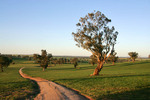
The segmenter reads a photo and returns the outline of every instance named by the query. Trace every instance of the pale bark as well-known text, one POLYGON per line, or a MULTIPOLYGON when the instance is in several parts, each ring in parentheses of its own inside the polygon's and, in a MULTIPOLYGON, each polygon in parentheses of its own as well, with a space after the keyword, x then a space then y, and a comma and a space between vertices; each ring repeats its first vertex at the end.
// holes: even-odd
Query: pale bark
POLYGON ((115 65, 114 61, 113 63, 112 61, 112 65, 115 65))
POLYGON ((100 60, 99 56, 98 58, 98 62, 97 66, 94 71, 92 75, 95 76, 95 75, 99 75, 99 73, 102 69, 105 62, 110 56, 111 55, 110 53, 107 57, 107 54, 105 54, 103 59, 100 60))
POLYGON ((99 61, 97 66, 94 71, 93 75, 96 76, 94 75, 99 75, 99 72, 102 70, 103 66, 103 62, 99 61))
POLYGON ((133 64, 135 60, 136 59, 132 59, 133 64))

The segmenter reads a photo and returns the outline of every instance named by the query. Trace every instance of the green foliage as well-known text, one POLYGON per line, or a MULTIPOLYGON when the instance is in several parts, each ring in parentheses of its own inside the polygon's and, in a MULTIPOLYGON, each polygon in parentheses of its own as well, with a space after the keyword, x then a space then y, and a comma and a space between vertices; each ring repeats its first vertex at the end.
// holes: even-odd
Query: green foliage
POLYGON ((33 59, 36 60, 38 59, 38 54, 33 54, 33 59))
POLYGON ((98 58, 102 61, 109 52, 114 50, 114 46, 116 43, 116 41, 118 33, 115 29, 114 27, 108 28, 110 27, 106 25, 110 22, 112 21, 109 19, 103 14, 99 11, 96 12, 90 13, 89 13, 83 18, 81 17, 78 24, 77 25, 77 31, 75 34, 73 31, 72 35, 74 36, 74 40, 77 42, 77 46, 81 47, 89 51, 98 58))
POLYGON ((73 58, 71 61, 72 64, 74 64, 74 68, 76 68, 78 65, 78 58, 73 58))
POLYGON ((55 58, 52 58, 52 59, 51 63, 55 65, 56 67, 56 65, 58 62, 59 61, 55 58))
POLYGON ((90 58, 90 63, 94 66, 97 62, 97 57, 95 55, 91 55, 90 58))
POLYGON ((77 58, 78 59, 78 63, 88 63, 89 61, 89 57, 75 57, 71 56, 73 57, 53 57, 51 60, 51 64, 54 64, 56 67, 56 64, 71 64, 72 63, 72 59, 77 58))
POLYGON ((41 64, 40 65, 43 69, 43 71, 47 68, 49 63, 50 63, 50 61, 52 58, 52 54, 47 54, 46 50, 41 50, 42 53, 40 54, 42 55, 34 54, 33 57, 37 62, 37 63, 41 64))
POLYGON ((82 48, 87 50, 91 52, 91 53, 97 57, 98 65, 95 69, 93 74, 90 75, 99 75, 99 73, 103 67, 103 65, 107 59, 114 51, 114 46, 116 43, 116 41, 118 33, 115 29, 113 25, 111 28, 108 26, 109 21, 110 22, 112 21, 109 19, 103 14, 99 11, 95 12, 95 10, 93 13, 89 13, 83 18, 81 17, 79 21, 80 22, 76 24, 78 28, 76 33, 73 32, 72 35, 74 36, 74 40, 78 43, 76 44, 78 47, 82 47, 82 48))
POLYGON ((33 58, 35 61, 35 63, 40 63, 40 58, 41 56, 37 54, 33 54, 33 58))
POLYGON ((12 59, 2 55, 0 55, 0 67, 2 72, 3 72, 3 68, 6 67, 7 67, 11 64, 9 63, 12 63, 12 59))
POLYGON ((114 66, 114 63, 118 60, 118 56, 115 56, 118 54, 115 52, 113 52, 110 56, 108 60, 110 60, 113 64, 114 66))
POLYGON ((132 60, 134 62, 137 57, 138 59, 138 53, 134 52, 129 52, 128 54, 132 60))
POLYGON ((57 62, 59 63, 57 64, 64 64, 65 62, 64 58, 59 58, 57 62))

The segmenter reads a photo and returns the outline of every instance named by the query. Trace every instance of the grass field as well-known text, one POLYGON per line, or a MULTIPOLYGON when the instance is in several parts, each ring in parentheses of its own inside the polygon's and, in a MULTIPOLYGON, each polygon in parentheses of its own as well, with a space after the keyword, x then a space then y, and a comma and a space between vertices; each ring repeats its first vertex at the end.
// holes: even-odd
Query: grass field
POLYGON ((19 74, 18 71, 20 68, 27 65, 29 68, 30 66, 30 65, 25 63, 27 62, 23 59, 17 59, 13 61, 17 64, 12 65, 11 64, 8 68, 4 69, 4 72, 0 72, 0 100, 22 100, 28 98, 33 98, 39 91, 38 85, 34 82, 27 79, 22 78, 19 74))
POLYGON ((41 77, 45 79, 51 80, 58 83, 63 85, 69 88, 74 88, 91 97, 98 100, 100 99, 105 100, 127 100, 127 99, 131 100, 135 99, 142 100, 146 100, 150 99, 149 92, 150 94, 150 61, 142 61, 140 62, 134 62, 136 63, 129 62, 123 63, 119 63, 114 66, 112 66, 109 64, 105 64, 104 68, 99 76, 89 76, 92 72, 93 74, 94 69, 96 66, 94 67, 88 64, 79 64, 78 68, 76 69, 73 68, 73 65, 69 64, 58 65, 53 67, 50 67, 43 72, 41 68, 36 65, 32 65, 35 67, 29 67, 24 69, 23 72, 32 76, 37 77, 41 77))
POLYGON ((114 66, 111 66, 111 64, 105 64, 103 69, 99 76, 88 76, 93 73, 94 69, 97 66, 92 66, 88 64, 79 64, 79 66, 75 70, 73 65, 69 64, 64 64, 51 67, 50 67, 44 71, 43 73, 42 68, 40 68, 38 64, 34 64, 33 61, 21 60, 20 58, 19 60, 15 60, 16 64, 9 66, 6 70, 5 68, 4 73, 0 72, 1 77, 0 80, 0 98, 5 99, 22 99, 30 97, 31 95, 35 95, 34 96, 38 93, 38 89, 37 84, 29 80, 25 79, 24 79, 19 75, 18 70, 22 67, 27 67, 22 71, 25 73, 35 77, 39 77, 53 81, 63 85, 69 88, 74 88, 91 97, 98 100, 130 100, 136 99, 141 100, 146 100, 150 99, 149 92, 150 94, 150 61, 146 61, 146 60, 139 62, 139 61, 134 63, 130 62, 122 63, 118 63, 114 66))

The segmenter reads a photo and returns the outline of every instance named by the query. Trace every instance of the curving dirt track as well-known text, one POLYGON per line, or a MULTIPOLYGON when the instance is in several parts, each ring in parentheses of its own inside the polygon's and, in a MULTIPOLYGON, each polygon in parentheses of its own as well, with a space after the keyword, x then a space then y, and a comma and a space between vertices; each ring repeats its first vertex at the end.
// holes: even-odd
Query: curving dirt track
POLYGON ((20 75, 24 78, 26 78, 36 81, 40 88, 40 93, 33 99, 36 100, 89 100, 89 99, 83 96, 78 94, 76 91, 71 91, 73 90, 68 89, 65 87, 59 85, 53 82, 37 77, 31 77, 23 73, 22 70, 24 67, 19 70, 20 75))

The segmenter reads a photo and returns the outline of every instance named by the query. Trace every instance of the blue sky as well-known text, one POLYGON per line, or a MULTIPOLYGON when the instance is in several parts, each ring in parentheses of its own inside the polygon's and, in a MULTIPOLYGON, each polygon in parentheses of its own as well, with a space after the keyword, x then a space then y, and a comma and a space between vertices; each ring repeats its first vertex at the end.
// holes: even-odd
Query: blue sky
POLYGON ((113 21, 109 25, 113 25, 119 33, 117 40, 117 43, 115 47, 118 56, 128 56, 128 52, 133 51, 138 52, 141 57, 147 57, 150 53, 150 30, 149 32, 150 24, 150 0, 0 0, 0 53, 5 54, 27 54, 40 53, 42 49, 46 49, 50 53, 54 55, 63 55, 84 56, 88 56, 92 54, 87 51, 82 49, 75 46, 75 42, 71 33, 76 32, 77 26, 76 28, 76 23, 78 23, 80 17, 84 17, 88 13, 93 12, 94 10, 103 12, 107 17, 113 21))

